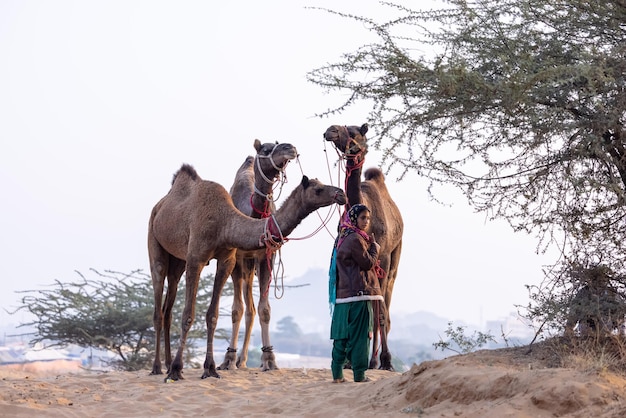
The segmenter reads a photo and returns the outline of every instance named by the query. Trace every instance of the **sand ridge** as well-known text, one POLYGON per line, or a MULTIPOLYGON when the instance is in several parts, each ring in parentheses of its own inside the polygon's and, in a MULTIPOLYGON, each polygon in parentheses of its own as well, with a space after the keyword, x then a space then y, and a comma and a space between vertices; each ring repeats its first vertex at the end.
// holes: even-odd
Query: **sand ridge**
POLYGON ((563 368, 545 367, 545 361, 537 361, 523 355, 520 350, 505 349, 481 351, 418 364, 405 373, 372 370, 366 373, 373 381, 366 383, 350 382, 350 372, 346 373, 347 383, 332 383, 329 369, 288 368, 265 372, 252 368, 220 372, 222 379, 200 379, 201 370, 185 369, 185 380, 164 384, 164 376, 151 376, 148 371, 132 372, 87 372, 83 371, 55 372, 20 371, 0 369, 0 417, 26 417, 36 414, 41 417, 161 417, 203 416, 212 417, 265 417, 269 416, 318 417, 349 415, 384 417, 412 416, 497 418, 508 417, 589 417, 614 418, 626 416, 626 379, 618 375, 563 368))

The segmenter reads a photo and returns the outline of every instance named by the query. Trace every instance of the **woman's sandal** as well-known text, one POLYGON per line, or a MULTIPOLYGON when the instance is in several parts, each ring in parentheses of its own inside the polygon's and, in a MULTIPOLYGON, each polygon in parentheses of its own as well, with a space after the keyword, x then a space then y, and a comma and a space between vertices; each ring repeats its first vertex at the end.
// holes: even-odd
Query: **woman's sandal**
POLYGON ((346 381, 345 378, 341 378, 339 379, 335 379, 334 378, 333 383, 344 383, 346 381))

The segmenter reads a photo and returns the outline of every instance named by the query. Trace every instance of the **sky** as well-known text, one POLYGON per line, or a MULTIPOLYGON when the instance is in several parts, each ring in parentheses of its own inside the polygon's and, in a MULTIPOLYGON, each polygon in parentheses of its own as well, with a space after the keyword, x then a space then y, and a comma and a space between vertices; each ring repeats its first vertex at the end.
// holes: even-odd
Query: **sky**
MULTIPOLYGON (((337 153, 321 138, 328 125, 360 125, 367 122, 368 108, 361 105, 328 119, 314 116, 343 102, 346 92, 326 92, 306 80, 306 73, 331 62, 372 39, 365 26, 311 7, 322 7, 381 19, 388 11, 373 0, 332 1, 328 0, 256 1, 44 1, 0 0, 0 189, 3 195, 0 210, 0 254, 4 288, 0 295, 0 325, 23 322, 25 314, 7 314, 20 303, 18 291, 40 289, 55 282, 77 280, 77 271, 88 274, 90 269, 129 272, 139 269, 149 273, 146 241, 148 218, 155 203, 168 192, 173 175, 184 162, 194 166, 202 178, 218 182, 228 190, 242 161, 254 153, 253 140, 287 142, 296 146, 301 157, 289 165, 279 205, 305 174, 329 184, 344 185, 337 168, 337 153)), ((487 222, 484 215, 476 214, 461 196, 451 191, 439 197, 452 205, 448 207, 429 201, 425 181, 412 172, 401 181, 393 171, 387 174, 387 185, 402 214, 405 226, 402 255, 390 313, 429 311, 451 320, 477 324, 516 312, 515 306, 529 303, 525 285, 540 284, 543 266, 554 261, 536 253, 536 239, 513 231, 503 222, 487 222)), ((313 269, 327 269, 334 237, 326 229, 310 238, 287 242, 281 252, 286 283, 313 269)), ((332 211, 331 230, 335 230, 337 207, 310 215, 291 235, 291 239, 309 236, 332 211)), ((380 152, 371 149, 364 167, 380 165, 380 152)))

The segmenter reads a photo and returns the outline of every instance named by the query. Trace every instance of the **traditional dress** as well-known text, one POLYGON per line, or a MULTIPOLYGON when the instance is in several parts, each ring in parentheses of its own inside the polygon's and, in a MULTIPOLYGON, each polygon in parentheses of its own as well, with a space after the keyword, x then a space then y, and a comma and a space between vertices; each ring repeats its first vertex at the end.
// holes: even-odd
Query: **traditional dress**
POLYGON ((378 260, 378 248, 368 234, 357 227, 357 219, 360 213, 367 209, 365 205, 358 204, 351 207, 340 227, 339 234, 334 247, 329 274, 329 301, 331 305, 332 319, 330 337, 333 341, 331 369, 334 381, 343 380, 343 368, 346 361, 350 361, 355 381, 364 381, 369 359, 369 350, 372 327, 372 300, 384 301, 375 268, 378 260))

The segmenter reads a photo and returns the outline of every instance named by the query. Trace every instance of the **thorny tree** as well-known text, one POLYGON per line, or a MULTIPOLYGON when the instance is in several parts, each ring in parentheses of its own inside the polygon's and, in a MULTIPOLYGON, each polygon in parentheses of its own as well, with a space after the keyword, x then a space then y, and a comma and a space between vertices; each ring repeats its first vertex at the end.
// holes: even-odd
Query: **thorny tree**
MULTIPOLYGON (((50 346, 73 344, 83 347, 90 347, 108 350, 116 354, 119 358, 111 364, 118 368, 128 370, 136 370, 151 364, 154 355, 153 302, 152 282, 149 275, 139 270, 127 274, 109 271, 102 273, 92 269, 95 279, 86 277, 78 271, 79 280, 63 282, 57 280, 55 285, 47 289, 22 291, 21 305, 16 309, 30 312, 34 318, 31 322, 21 324, 20 327, 34 327, 36 331, 30 343, 43 342, 50 346)), ((212 274, 201 277, 197 302, 198 306, 196 319, 190 335, 203 341, 206 330, 204 315, 210 299, 213 281, 212 274)), ((176 338, 180 333, 180 320, 182 316, 183 302, 181 297, 176 300, 174 308, 172 338, 176 338)), ((232 283, 228 283, 223 292, 224 295, 232 295, 232 283)), ((226 330, 220 329, 217 338, 226 338, 226 330)))
MULTIPOLYGON (((348 99, 319 116, 339 113, 361 101, 373 105, 368 121, 377 133, 373 144, 384 151, 383 165, 405 174, 410 170, 430 180, 430 191, 436 199, 437 186, 453 185, 463 192, 471 206, 491 217, 506 219, 515 231, 523 231, 537 235, 539 251, 555 245, 563 256, 556 271, 565 274, 573 269, 602 265, 623 276, 626 254, 624 247, 626 240, 626 131, 626 0, 585 1, 579 0, 448 0, 436 10, 416 11, 397 4, 382 3, 392 16, 381 22, 365 17, 330 10, 343 19, 355 21, 372 33, 376 40, 342 56, 339 62, 312 70, 307 79, 329 91, 348 92, 348 99)), ((557 274, 558 280, 549 278, 541 287, 531 290, 531 298, 549 297, 564 275, 557 274)), ((567 293, 575 285, 566 281, 567 293)))

